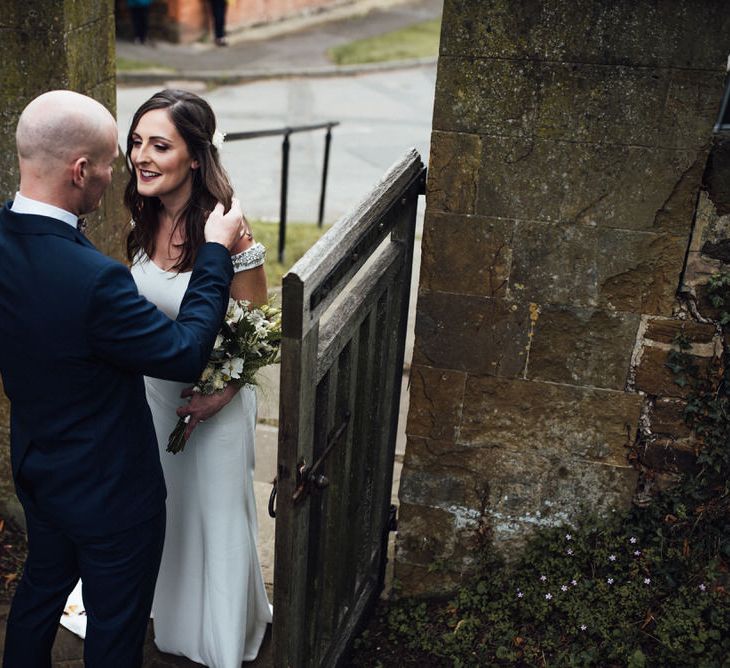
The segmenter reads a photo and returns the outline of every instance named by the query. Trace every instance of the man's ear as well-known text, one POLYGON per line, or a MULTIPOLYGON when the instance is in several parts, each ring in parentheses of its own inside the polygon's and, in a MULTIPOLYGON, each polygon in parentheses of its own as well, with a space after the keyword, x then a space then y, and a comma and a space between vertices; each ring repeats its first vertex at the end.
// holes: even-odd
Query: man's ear
POLYGON ((75 186, 81 187, 84 185, 87 174, 88 164, 88 159, 85 157, 79 157, 72 165, 72 180, 75 186))

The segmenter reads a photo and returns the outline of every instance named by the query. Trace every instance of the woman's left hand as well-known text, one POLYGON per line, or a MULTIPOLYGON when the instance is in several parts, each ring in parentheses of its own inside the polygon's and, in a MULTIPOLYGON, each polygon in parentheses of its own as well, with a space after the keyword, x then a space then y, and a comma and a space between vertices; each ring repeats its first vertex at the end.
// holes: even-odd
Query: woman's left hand
POLYGON ((181 393, 181 398, 189 398, 189 402, 185 405, 178 407, 177 412, 178 416, 183 418, 189 415, 190 419, 185 430, 185 440, 187 441, 193 431, 199 423, 203 422, 213 416, 231 401, 240 388, 232 384, 221 391, 210 395, 205 395, 192 391, 192 388, 186 388, 181 393))

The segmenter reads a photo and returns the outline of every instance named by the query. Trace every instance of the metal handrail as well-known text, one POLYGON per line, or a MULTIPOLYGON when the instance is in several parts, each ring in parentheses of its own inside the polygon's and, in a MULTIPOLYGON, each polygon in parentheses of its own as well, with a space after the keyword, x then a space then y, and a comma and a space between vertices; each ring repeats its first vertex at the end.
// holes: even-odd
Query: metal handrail
POLYGON ((278 243, 278 262, 283 263, 284 259, 287 216, 287 209, 290 135, 297 133, 326 129, 322 178, 318 217, 318 226, 321 227, 323 223, 326 188, 332 132, 332 128, 340 124, 339 120, 322 123, 253 131, 235 132, 226 134, 225 141, 236 141, 283 135, 282 150, 282 166, 280 200, 279 236, 278 243))

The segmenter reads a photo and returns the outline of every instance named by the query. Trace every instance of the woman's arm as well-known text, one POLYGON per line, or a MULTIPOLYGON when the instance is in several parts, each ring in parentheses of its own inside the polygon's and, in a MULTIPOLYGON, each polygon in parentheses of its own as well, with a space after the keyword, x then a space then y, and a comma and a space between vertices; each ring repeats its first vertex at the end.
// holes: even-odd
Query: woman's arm
MULTIPOLYGON (((231 401, 241 387, 235 383, 231 383, 223 390, 211 395, 205 395, 194 393, 188 388, 181 393, 181 398, 190 397, 189 403, 178 408, 177 412, 180 417, 191 415, 185 433, 185 440, 187 440, 198 423, 210 418, 231 401)), ((231 284, 231 298, 238 300, 247 300, 255 306, 268 302, 268 294, 266 277, 263 264, 251 269, 240 271, 235 274, 231 284)), ((255 244, 252 235, 244 235, 232 251, 234 255, 250 248, 255 244)))

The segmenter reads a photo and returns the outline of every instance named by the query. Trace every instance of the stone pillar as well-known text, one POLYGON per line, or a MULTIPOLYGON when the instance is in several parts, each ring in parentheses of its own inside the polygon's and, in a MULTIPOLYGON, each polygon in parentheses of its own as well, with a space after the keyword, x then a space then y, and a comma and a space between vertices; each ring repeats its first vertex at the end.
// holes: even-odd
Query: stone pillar
MULTIPOLYGON (((0 193, 3 202, 12 197, 18 188, 18 171, 15 144, 15 129, 20 112, 32 98, 45 91, 62 88, 75 90, 95 98, 116 114, 115 52, 113 0, 3 0, 0 4, 0 104, 0 193)), ((124 212, 121 199, 126 179, 124 163, 120 156, 113 182, 98 213, 88 219, 89 235, 99 249, 122 260, 127 217, 124 212)), ((0 397, 0 502, 13 496, 8 459, 8 407, 3 393, 0 397)))
POLYGON ((475 567, 477 546, 488 535, 507 556, 534 528, 570 521, 589 511, 603 513, 630 503, 638 474, 627 460, 628 448, 634 445, 645 396, 635 387, 632 357, 649 319, 671 317, 675 305, 714 121, 722 94, 730 14, 721 0, 620 0, 609 3, 598 0, 445 0, 438 69, 405 461, 400 490, 400 517, 396 572, 407 593, 431 593, 451 589, 475 567))

